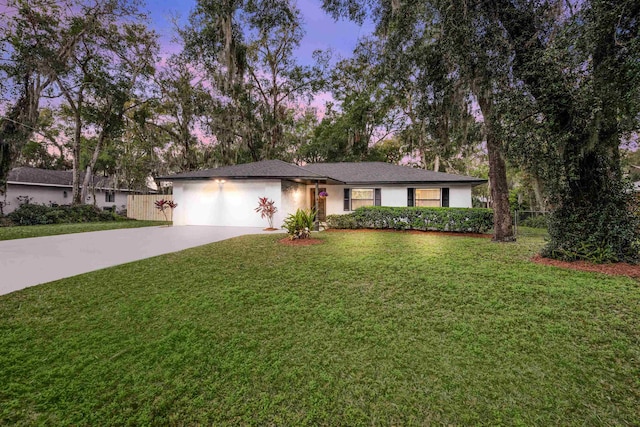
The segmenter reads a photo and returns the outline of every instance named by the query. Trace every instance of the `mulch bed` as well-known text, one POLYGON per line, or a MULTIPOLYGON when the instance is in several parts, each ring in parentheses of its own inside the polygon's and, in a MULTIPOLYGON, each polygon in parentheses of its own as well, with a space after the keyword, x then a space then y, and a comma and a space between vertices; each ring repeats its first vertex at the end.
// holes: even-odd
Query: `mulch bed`
POLYGON ((307 246, 324 243, 324 240, 320 239, 312 238, 291 240, 291 239, 287 237, 279 240, 280 243, 289 246, 307 246))
POLYGON ((547 265, 568 269, 591 272, 595 272, 617 276, 625 276, 635 278, 640 278, 640 265, 634 265, 626 263, 602 264, 595 264, 584 261, 578 261, 570 262, 551 259, 536 255, 530 260, 533 262, 538 264, 547 265))
POLYGON ((409 234, 432 235, 440 235, 451 236, 468 237, 487 238, 491 238, 494 236, 490 234, 464 233, 432 231, 410 230, 377 229, 328 229, 324 232, 381 232, 404 233, 409 234))

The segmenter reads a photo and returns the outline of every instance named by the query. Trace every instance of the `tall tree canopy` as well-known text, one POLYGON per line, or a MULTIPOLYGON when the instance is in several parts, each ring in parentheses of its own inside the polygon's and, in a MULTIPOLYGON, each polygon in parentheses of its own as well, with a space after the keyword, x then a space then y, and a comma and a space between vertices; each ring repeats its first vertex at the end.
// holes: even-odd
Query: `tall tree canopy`
POLYGON ((209 127, 217 148, 219 163, 224 164, 284 156, 290 147, 291 141, 286 141, 285 136, 294 125, 289 112, 296 103, 300 103, 309 98, 322 82, 324 58, 320 53, 315 54, 321 66, 315 67, 298 65, 293 52, 300 44, 303 35, 300 12, 290 0, 249 0, 241 1, 219 0, 199 0, 192 15, 189 27, 182 31, 186 52, 193 61, 204 65, 213 93, 209 127))
MULTIPOLYGON (((623 184, 619 158, 619 147, 625 135, 638 129, 639 69, 638 39, 640 3, 631 0, 621 1, 591 0, 573 3, 557 0, 522 2, 507 0, 474 0, 462 2, 452 0, 379 2, 371 0, 360 3, 340 0, 325 0, 324 7, 335 16, 348 16, 354 20, 375 19, 378 33, 387 40, 387 50, 390 60, 406 54, 420 61, 426 55, 420 47, 442 45, 441 52, 448 78, 460 76, 482 112, 490 167, 489 174, 494 204, 496 240, 509 240, 512 234, 508 207, 505 154, 514 162, 527 170, 545 193, 553 210, 550 229, 551 239, 546 252, 552 256, 569 259, 594 257, 605 260, 637 259, 637 226, 629 207, 629 194, 623 184)), ((421 62, 421 67, 434 67, 439 60, 431 59, 421 62)))
POLYGON ((503 23, 513 49, 513 71, 518 84, 514 86, 519 102, 510 101, 508 106, 512 115, 509 129, 510 153, 523 167, 542 180, 553 211, 550 226, 551 240, 545 251, 550 256, 569 259, 583 258, 607 261, 637 260, 638 222, 631 209, 632 195, 622 178, 619 147, 629 134, 638 131, 640 108, 640 51, 638 47, 640 32, 640 2, 592 0, 578 3, 573 10, 561 2, 513 4, 509 2, 495 2, 493 12, 503 23))
MULTIPOLYGON (((3 99, 10 100, 6 115, 0 119, 0 187, 4 186, 9 170, 38 125, 41 98, 46 94, 55 97, 60 88, 56 85, 70 74, 79 65, 75 58, 80 48, 91 44, 90 40, 100 36, 107 37, 105 31, 121 25, 129 19, 136 21, 140 19, 139 2, 124 0, 102 0, 86 1, 10 0, 0 18, 0 79, 2 83, 3 99)), ((116 39, 109 42, 117 43, 116 39)))
POLYGON ((472 121, 469 105, 473 99, 479 104, 484 121, 485 136, 490 166, 489 173, 494 211, 495 241, 509 241, 514 239, 509 208, 505 161, 502 142, 499 138, 496 97, 504 87, 509 57, 505 50, 506 43, 500 28, 489 15, 484 2, 433 1, 404 1, 380 2, 373 0, 357 3, 347 0, 324 0, 324 8, 336 17, 346 16, 359 22, 366 18, 375 20, 377 35, 385 40, 383 68, 391 83, 396 87, 410 124, 404 135, 425 157, 430 156, 434 161, 465 138, 451 138, 456 132, 463 136, 472 121))
POLYGON ((152 72, 157 48, 155 34, 147 30, 138 1, 118 0, 66 1, 53 2, 44 0, 13 0, 8 3, 6 12, 1 17, 0 41, 2 55, 0 74, 4 82, 2 90, 10 93, 3 99, 11 99, 6 115, 0 119, 0 185, 4 185, 8 172, 39 125, 40 101, 45 96, 50 99, 61 99, 67 117, 73 122, 71 149, 74 172, 73 203, 84 202, 89 185, 88 181, 105 144, 122 133, 124 111, 128 102, 136 102, 134 91, 142 76, 152 72), (80 182, 80 170, 81 146, 91 133, 93 153, 88 157, 84 186, 80 182))

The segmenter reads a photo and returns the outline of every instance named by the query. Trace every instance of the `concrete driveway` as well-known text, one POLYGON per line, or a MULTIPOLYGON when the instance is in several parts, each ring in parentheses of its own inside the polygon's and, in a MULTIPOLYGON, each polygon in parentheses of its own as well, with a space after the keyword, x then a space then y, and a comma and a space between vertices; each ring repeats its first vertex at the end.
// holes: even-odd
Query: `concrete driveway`
POLYGON ((242 235, 266 233, 260 228, 239 227, 187 226, 175 227, 151 227, 111 230, 23 239, 0 241, 0 295, 5 294, 28 287, 104 268, 219 241, 242 235))

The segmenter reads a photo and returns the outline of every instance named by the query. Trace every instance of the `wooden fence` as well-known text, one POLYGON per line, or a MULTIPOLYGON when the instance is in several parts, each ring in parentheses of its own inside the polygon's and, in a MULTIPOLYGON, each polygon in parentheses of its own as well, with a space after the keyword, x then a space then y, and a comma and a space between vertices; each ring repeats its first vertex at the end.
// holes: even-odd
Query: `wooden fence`
MULTIPOLYGON (((173 195, 163 195, 159 194, 153 195, 145 195, 133 194, 127 196, 127 217, 130 218, 140 220, 144 220, 165 221, 165 216, 155 207, 155 202, 162 199, 173 201, 173 195)), ((166 216, 169 221, 172 221, 172 210, 169 208, 165 210, 166 216)))

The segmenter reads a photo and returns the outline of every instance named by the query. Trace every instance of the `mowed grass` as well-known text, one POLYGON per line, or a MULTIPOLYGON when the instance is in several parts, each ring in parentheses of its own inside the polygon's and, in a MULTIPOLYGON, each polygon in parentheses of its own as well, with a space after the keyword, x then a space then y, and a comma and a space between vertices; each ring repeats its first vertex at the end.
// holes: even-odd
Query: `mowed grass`
POLYGON ((0 241, 36 237, 77 233, 107 230, 127 228, 135 228, 170 224, 170 222, 158 221, 149 221, 130 220, 126 221, 117 221, 103 222, 81 223, 26 226, 0 227, 0 241))
POLYGON ((464 425, 637 425, 640 419, 640 289, 637 281, 537 265, 527 261, 543 244, 540 238, 521 239, 517 244, 495 244, 488 239, 383 232, 322 233, 323 245, 288 247, 277 242, 283 235, 247 236, 55 282, 0 297, 0 424, 94 425, 464 425))

